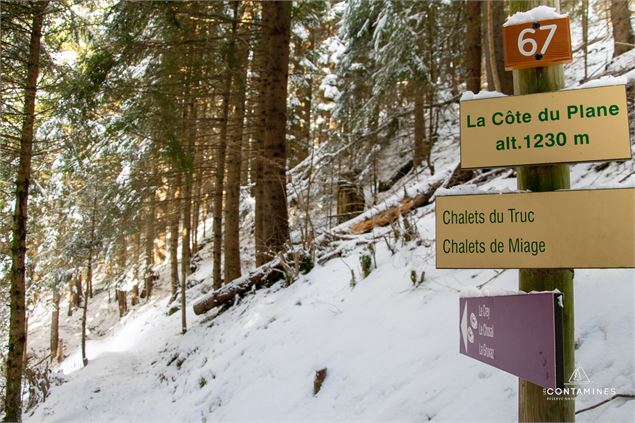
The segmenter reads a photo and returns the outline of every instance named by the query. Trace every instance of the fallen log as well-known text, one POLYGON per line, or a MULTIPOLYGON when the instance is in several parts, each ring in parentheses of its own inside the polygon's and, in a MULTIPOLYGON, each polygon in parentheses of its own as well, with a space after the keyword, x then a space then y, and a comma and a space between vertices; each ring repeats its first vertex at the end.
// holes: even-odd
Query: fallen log
POLYGON ((305 273, 313 266, 308 262, 312 259, 306 254, 296 252, 287 254, 286 261, 283 262, 282 255, 280 255, 251 272, 247 275, 236 279, 228 284, 217 290, 200 297, 193 305, 193 310, 196 315, 202 314, 216 307, 223 306, 231 306, 237 297, 247 293, 253 289, 259 289, 269 287, 275 283, 287 277, 293 278, 297 277, 297 273, 305 273), (288 263, 295 265, 293 270, 288 263), (290 272, 295 274, 289 275, 290 272))
POLYGON ((194 314, 199 315, 204 313, 215 307, 234 302, 235 297, 249 292, 254 287, 257 289, 267 287, 272 285, 279 280, 284 278, 284 272, 279 258, 276 258, 271 261, 261 266, 249 274, 237 279, 217 290, 203 296, 196 301, 193 306, 194 314))
POLYGON ((392 207, 350 227, 350 233, 355 234, 365 233, 376 227, 385 226, 397 220, 400 215, 406 214, 412 210, 426 205, 440 186, 446 181, 439 179, 429 185, 426 190, 412 197, 405 197, 399 204, 392 207))

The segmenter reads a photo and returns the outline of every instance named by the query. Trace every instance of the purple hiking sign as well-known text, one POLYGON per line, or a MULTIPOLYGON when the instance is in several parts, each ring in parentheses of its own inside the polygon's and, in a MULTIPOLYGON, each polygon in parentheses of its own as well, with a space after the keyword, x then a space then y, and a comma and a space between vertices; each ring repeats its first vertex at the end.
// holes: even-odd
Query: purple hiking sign
POLYGON ((559 303, 561 294, 553 292, 477 297, 460 297, 460 353, 520 377, 545 388, 563 387, 564 381, 563 373, 562 330, 562 309, 559 303))

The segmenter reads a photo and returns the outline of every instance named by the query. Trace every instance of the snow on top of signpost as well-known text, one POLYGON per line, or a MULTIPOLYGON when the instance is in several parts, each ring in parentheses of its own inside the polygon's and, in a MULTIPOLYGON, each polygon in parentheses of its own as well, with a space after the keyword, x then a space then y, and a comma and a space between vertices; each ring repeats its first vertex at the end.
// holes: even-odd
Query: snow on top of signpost
POLYGON ((529 295, 534 294, 557 293, 562 293, 557 289, 550 291, 549 290, 543 291, 533 291, 527 292, 520 290, 513 290, 501 288, 480 288, 472 286, 473 287, 465 287, 461 289, 459 295, 461 298, 480 297, 502 296, 515 295, 529 295))
POLYGON ((621 85, 625 85, 628 83, 628 79, 623 76, 616 77, 609 75, 596 79, 590 80, 579 85, 574 86, 565 88, 565 90, 574 89, 578 89, 589 88, 610 86, 621 85))
POLYGON ((473 184, 462 184, 464 185, 459 185, 449 188, 439 188, 434 195, 439 196, 469 195, 490 194, 503 194, 516 193, 529 192, 525 190, 518 190, 509 188, 491 189, 484 190, 473 184))
POLYGON ((561 14, 557 12, 555 8, 543 5, 524 12, 517 12, 513 15, 507 19, 503 26, 507 26, 539 21, 544 20, 562 18, 567 16, 567 14, 561 14))
POLYGON ((466 101, 482 99, 491 98, 501 97, 505 97, 507 95, 496 91, 481 90, 478 94, 475 94, 471 91, 467 91, 462 94, 460 101, 466 101))
MULTIPOLYGON (((609 75, 596 79, 590 80, 579 85, 571 86, 564 88, 563 90, 579 89, 600 87, 620 85, 626 85, 629 81, 626 76, 619 76, 617 77, 609 75)), ((467 91, 462 94, 460 101, 467 101, 503 97, 508 95, 495 91, 482 90, 477 94, 475 94, 471 91, 467 91)))

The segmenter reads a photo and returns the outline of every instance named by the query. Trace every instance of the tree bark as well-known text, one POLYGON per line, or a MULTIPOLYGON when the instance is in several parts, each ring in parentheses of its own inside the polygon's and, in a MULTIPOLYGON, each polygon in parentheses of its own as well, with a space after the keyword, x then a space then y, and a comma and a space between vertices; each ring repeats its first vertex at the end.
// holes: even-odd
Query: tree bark
POLYGON ((74 305, 77 309, 81 308, 83 296, 83 288, 82 275, 80 271, 79 273, 78 271, 76 279, 75 277, 74 295, 73 299, 74 301, 74 305))
MULTIPOLYGON (((239 212, 240 198, 241 144, 242 144, 245 107, 248 49, 246 44, 238 44, 234 51, 235 55, 233 59, 232 74, 234 75, 233 88, 230 98, 230 129, 228 138, 226 167, 227 171, 226 195, 224 213, 224 279, 227 283, 241 276, 240 255, 240 237, 239 230, 240 216, 239 212)), ((232 35, 235 39, 238 34, 236 26, 241 18, 238 13, 240 1, 233 1, 234 21, 232 25, 232 35)), ((245 28, 241 26, 240 31, 246 33, 245 28)))
POLYGON ((501 92, 501 81, 499 77, 496 55, 496 49, 494 39, 494 7, 491 1, 486 3, 487 19, 487 39, 488 45, 487 47, 489 68, 495 91, 501 92))
POLYGON ((588 38, 589 30, 588 32, 589 16, 589 0, 582 0, 582 39, 583 43, 584 63, 584 80, 586 81, 588 77, 588 38))
POLYGON ((62 362, 64 358, 63 347, 63 341, 60 337, 58 344, 56 352, 56 357, 55 357, 58 363, 60 363, 62 362))
POLYGON ((610 8, 610 12, 613 31, 614 47, 613 57, 618 56, 632 49, 635 43, 635 36, 630 22, 631 14, 629 8, 629 2, 626 0, 611 0, 610 8))
POLYGON ((117 264, 119 269, 119 273, 125 274, 127 262, 127 240, 125 235, 121 234, 119 237, 118 260, 117 264))
POLYGON ((50 353, 51 359, 57 356, 57 351, 59 344, 59 322, 60 300, 60 294, 58 289, 54 287, 53 294, 53 302, 52 304, 53 308, 51 322, 50 345, 50 353))
POLYGON ((127 312, 127 298, 126 291, 121 290, 117 289, 116 292, 116 297, 118 305, 119 312, 120 318, 124 316, 127 312))
POLYGON ((263 156, 265 162, 263 175, 264 201, 264 230, 265 256, 270 260, 280 251, 284 249, 289 240, 289 234, 286 189, 286 106, 288 71, 291 11, 292 2, 283 1, 263 2, 263 15, 269 15, 271 24, 263 28, 268 41, 270 57, 266 71, 268 75, 269 84, 266 97, 267 101, 267 117, 264 134, 264 152, 263 156))
POLYGON ((252 158, 253 174, 252 178, 255 183, 254 195, 255 199, 255 244, 256 266, 260 266, 266 263, 265 253, 264 230, 264 165, 263 161, 264 147, 264 130, 267 120, 267 107, 266 102, 267 88, 269 84, 269 76, 266 70, 268 66, 269 56, 269 47, 266 35, 265 28, 271 26, 271 13, 263 14, 260 27, 260 35, 254 52, 253 67, 256 73, 255 82, 256 90, 255 119, 253 133, 251 154, 252 158))
MULTIPOLYGON (((192 211, 192 231, 191 244, 190 248, 191 250, 191 254, 194 255, 198 252, 198 243, 199 245, 198 232, 199 220, 201 204, 202 186, 202 179, 203 173, 202 171, 198 171, 194 180, 194 195, 192 211)), ((201 165, 200 160, 197 160, 197 165, 201 165)))
POLYGON ((481 1, 466 0, 466 25, 465 44, 466 54, 465 58, 466 76, 466 89, 475 93, 480 92, 481 80, 481 58, 482 54, 481 35, 481 1))
POLYGON ((28 60, 24 94, 24 105, 22 121, 18 170, 16 185, 15 207, 13 217, 11 254, 12 262, 10 277, 10 305, 11 311, 10 316, 6 379, 5 412, 5 421, 21 421, 22 415, 21 391, 23 367, 23 357, 26 341, 25 323, 26 315, 25 299, 26 295, 25 278, 25 268, 29 187, 31 175, 31 166, 34 135, 35 113, 35 106, 37 90, 37 81, 40 69, 40 56, 42 31, 44 13, 49 1, 42 1, 31 5, 33 16, 31 24, 28 60))
POLYGON ((499 35, 494 37, 495 54, 496 64, 500 81, 501 92, 508 95, 513 95, 513 80, 512 71, 505 71, 504 58, 504 49, 501 31, 507 16, 506 9, 505 7, 494 7, 493 13, 494 33, 499 35))
MULTIPOLYGON (((425 145, 424 152, 425 159, 431 174, 434 174, 435 170, 431 156, 433 145, 437 136, 437 128, 435 120, 435 110, 434 105, 436 98, 436 84, 427 84, 427 98, 430 106, 428 116, 429 117, 428 132, 424 145, 425 145)), ((428 3, 427 36, 427 42, 429 46, 436 46, 436 24, 437 20, 436 7, 434 4, 428 3)), ((437 63, 435 59, 436 55, 432 48, 428 48, 428 65, 430 81, 436 81, 437 77, 437 63)), ((438 117, 438 108, 436 113, 438 117)))
POLYGON ((292 168, 307 158, 309 153, 310 135, 311 104, 313 95, 312 88, 312 77, 313 73, 304 65, 304 60, 309 57, 313 49, 316 27, 309 30, 310 35, 307 40, 295 38, 293 40, 294 50, 292 55, 294 74, 296 78, 301 78, 301 82, 295 85, 295 92, 300 104, 297 106, 292 107, 293 113, 297 113, 298 119, 291 119, 290 127, 291 139, 288 144, 288 167, 292 168))
POLYGON ((425 156, 425 112, 424 105, 425 97, 424 82, 418 80, 413 81, 414 85, 414 146, 413 167, 415 168, 419 166, 423 163, 425 156))
MULTIPOLYGON (((488 33, 488 42, 485 49, 486 53, 485 55, 487 72, 487 82, 489 90, 496 90, 493 74, 495 71, 498 76, 500 85, 498 91, 508 95, 513 95, 513 79, 511 71, 506 71, 504 67, 504 58, 502 33, 502 27, 507 16, 506 8, 504 3, 491 3, 493 45, 493 51, 490 46, 488 33), (493 69, 492 60, 496 66, 496 70, 493 69)), ((490 13, 490 4, 488 1, 487 13, 490 13)), ((489 25, 486 32, 489 32, 489 25)))
MULTIPOLYGON (((130 292, 130 301, 132 306, 138 304, 140 295, 139 294, 139 288, 138 284, 134 284, 131 289, 130 292)), ((125 295, 125 291, 121 291, 124 292, 125 295)), ((127 306, 126 309, 127 311, 127 306)))
MULTIPOLYGON (((563 335, 564 369, 565 378, 572 374, 574 367, 574 319, 573 274, 572 269, 519 269, 519 289, 526 292, 552 290, 558 289, 563 295, 563 335)), ((519 421, 526 422, 570 422, 575 420, 575 401, 560 395, 549 396, 543 392, 543 388, 523 379, 519 379, 519 421)), ((570 188, 569 165, 542 165, 517 167, 517 181, 518 189, 540 192, 570 188)), ((515 95, 520 95, 558 90, 564 87, 564 74, 562 64, 543 68, 513 70, 515 95)), ((554 5, 552 0, 514 0, 510 2, 511 8, 510 13, 528 10, 541 4, 554 5)))
POLYGON ((69 317, 72 316, 72 313, 74 301, 74 281, 72 276, 71 276, 68 281, 68 287, 69 291, 68 300, 68 310, 67 314, 69 317))
POLYGON ((185 171, 183 177, 183 182, 182 215, 182 221, 181 246, 182 250, 181 261, 181 286, 182 330, 183 334, 187 332, 187 321, 185 308, 186 300, 186 288, 187 278, 189 274, 190 250, 189 251, 190 235, 191 195, 191 171, 185 171))
POLYGON ((94 197, 92 207, 90 229, 90 243, 88 249, 87 271, 86 276, 86 290, 84 298, 82 317, 82 329, 81 344, 83 365, 87 367, 88 361, 86 351, 87 314, 89 293, 89 288, 92 284, 93 274, 92 266, 93 266, 96 222, 97 202, 96 196, 94 197))
MULTIPOLYGON (((193 93, 193 76, 195 60, 192 54, 189 54, 189 64, 190 68, 186 81, 186 91, 187 95, 184 103, 183 112, 183 130, 186 135, 186 143, 185 148, 187 165, 184 167, 181 203, 182 207, 182 226, 181 247, 182 251, 181 264, 181 309, 182 335, 187 332, 186 296, 187 282, 187 278, 190 273, 191 247, 191 236, 192 194, 193 166, 194 160, 196 129, 197 109, 193 93)), ((198 32, 195 26, 194 31, 195 35, 198 32)))
MULTIPOLYGON (((84 286, 86 286, 86 292, 84 298, 83 308, 82 310, 81 343, 82 361, 84 366, 87 366, 88 360, 86 354, 86 330, 87 318, 88 296, 88 283, 84 286)), ((89 265, 87 275, 92 271, 90 267, 90 257, 89 259, 89 265)))
POLYGON ((179 223, 180 219, 179 208, 180 203, 178 190, 179 180, 178 176, 176 176, 170 187, 170 203, 169 207, 170 237, 169 247, 170 267, 170 278, 172 294, 171 298, 176 299, 179 283, 178 252, 179 223))
POLYGON ((152 292, 154 277, 153 271, 154 259, 154 248, 155 226, 155 218, 156 210, 155 193, 153 192, 150 196, 150 203, 148 207, 148 215, 146 220, 145 243, 145 259, 144 288, 146 300, 149 300, 152 292))
POLYGON ((230 99, 232 88, 236 50, 235 52, 237 21, 233 20, 231 34, 225 60, 226 65, 222 96, 221 117, 221 123, 220 134, 216 152, 215 179, 213 194, 213 289, 219 289, 222 285, 222 268, 223 236, 222 232, 223 228, 223 202, 224 182, 226 167, 227 139, 228 135, 230 99))

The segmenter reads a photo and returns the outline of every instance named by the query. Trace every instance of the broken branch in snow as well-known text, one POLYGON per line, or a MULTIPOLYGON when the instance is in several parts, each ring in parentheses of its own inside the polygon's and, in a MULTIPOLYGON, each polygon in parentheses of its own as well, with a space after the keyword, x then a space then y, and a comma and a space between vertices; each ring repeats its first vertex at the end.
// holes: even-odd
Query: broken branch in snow
POLYGON ((613 400, 619 398, 624 398, 630 400, 631 400, 635 399, 635 395, 633 394, 616 394, 611 397, 591 406, 578 410, 575 413, 576 415, 596 408, 613 400))
POLYGON ((486 285, 494 280, 502 274, 509 269, 503 269, 499 271, 495 271, 495 275, 486 281, 478 285, 477 286, 478 289, 480 289, 486 285))

